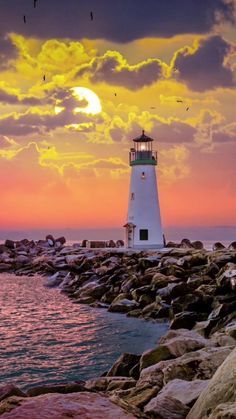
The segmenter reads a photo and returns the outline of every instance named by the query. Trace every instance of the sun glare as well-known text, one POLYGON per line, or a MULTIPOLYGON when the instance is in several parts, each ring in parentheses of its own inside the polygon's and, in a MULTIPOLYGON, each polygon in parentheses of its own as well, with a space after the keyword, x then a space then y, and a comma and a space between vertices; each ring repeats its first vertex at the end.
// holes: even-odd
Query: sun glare
POLYGON ((80 100, 85 100, 88 102, 87 106, 83 107, 76 107, 73 112, 77 113, 82 112, 88 114, 96 114, 101 113, 102 109, 99 97, 91 90, 87 88, 83 87, 75 87, 71 89, 73 91, 73 95, 80 100))

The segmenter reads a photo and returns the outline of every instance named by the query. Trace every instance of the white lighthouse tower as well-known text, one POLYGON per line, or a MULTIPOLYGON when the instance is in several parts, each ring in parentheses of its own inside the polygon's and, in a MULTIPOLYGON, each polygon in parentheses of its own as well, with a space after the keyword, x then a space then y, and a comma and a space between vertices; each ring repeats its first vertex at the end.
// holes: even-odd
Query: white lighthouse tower
POLYGON ((160 248, 164 246, 161 223, 159 201, 158 197, 156 173, 157 157, 157 152, 152 150, 152 145, 153 139, 145 135, 143 130, 142 135, 133 139, 134 145, 130 150, 130 157, 131 175, 129 196, 128 213, 127 222, 124 226, 126 230, 125 235, 126 247, 135 249, 160 248))

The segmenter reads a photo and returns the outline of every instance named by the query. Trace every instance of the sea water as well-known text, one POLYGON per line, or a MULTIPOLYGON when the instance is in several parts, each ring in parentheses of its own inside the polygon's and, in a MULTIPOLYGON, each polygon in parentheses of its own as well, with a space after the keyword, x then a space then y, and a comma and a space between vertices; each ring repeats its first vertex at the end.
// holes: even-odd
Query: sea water
POLYGON ((44 283, 45 279, 39 276, 30 277, 7 274, 0 274, 0 385, 7 383, 14 383, 24 389, 37 385, 73 381, 98 376, 109 369, 119 355, 125 352, 140 354, 147 349, 154 347, 159 337, 165 333, 168 327, 167 323, 154 323, 127 317, 122 314, 108 312, 104 309, 95 309, 85 305, 76 304, 57 288, 45 288, 44 283))

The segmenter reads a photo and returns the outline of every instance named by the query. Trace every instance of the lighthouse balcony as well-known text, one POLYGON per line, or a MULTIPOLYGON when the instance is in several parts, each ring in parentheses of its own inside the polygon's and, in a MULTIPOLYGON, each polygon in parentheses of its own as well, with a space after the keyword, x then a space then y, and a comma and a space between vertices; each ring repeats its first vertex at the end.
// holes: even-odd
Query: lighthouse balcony
POLYGON ((157 152, 155 151, 147 150, 143 150, 139 151, 131 149, 130 154, 129 152, 130 164, 131 166, 136 165, 141 165, 145 164, 150 165, 157 165, 157 152))

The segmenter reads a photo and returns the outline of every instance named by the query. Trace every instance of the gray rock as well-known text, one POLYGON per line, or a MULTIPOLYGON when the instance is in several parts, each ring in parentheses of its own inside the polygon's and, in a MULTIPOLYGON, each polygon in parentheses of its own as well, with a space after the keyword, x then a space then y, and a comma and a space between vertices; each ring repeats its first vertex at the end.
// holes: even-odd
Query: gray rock
POLYGON ((172 397, 168 397, 162 396, 158 397, 154 398, 145 406, 144 411, 150 418, 163 419, 185 419, 189 409, 186 405, 182 403, 178 400, 172 397))
MULTIPOLYGON (((224 361, 215 373, 205 390, 201 394, 197 401, 189 413, 186 419, 207 419, 210 415, 216 409, 219 404, 232 402, 235 403, 236 401, 236 347, 224 361)), ((234 416, 228 416, 229 419, 234 416)))

